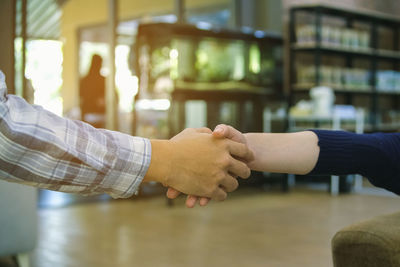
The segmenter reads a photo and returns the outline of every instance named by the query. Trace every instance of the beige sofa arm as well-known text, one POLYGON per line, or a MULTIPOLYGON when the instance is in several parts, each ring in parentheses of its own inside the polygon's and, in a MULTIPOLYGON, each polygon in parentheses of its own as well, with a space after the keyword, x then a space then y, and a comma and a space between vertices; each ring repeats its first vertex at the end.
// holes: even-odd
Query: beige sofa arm
POLYGON ((394 267, 400 266, 400 213, 393 214, 376 217, 370 220, 352 225, 345 228, 336 233, 332 240, 332 250, 334 266, 337 267, 394 267))

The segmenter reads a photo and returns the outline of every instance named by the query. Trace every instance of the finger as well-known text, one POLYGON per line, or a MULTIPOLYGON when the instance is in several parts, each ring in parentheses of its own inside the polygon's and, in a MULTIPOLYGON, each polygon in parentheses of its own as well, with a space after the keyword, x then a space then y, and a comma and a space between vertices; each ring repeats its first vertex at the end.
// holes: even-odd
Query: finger
POLYGON ((217 188, 212 195, 211 199, 214 200, 218 201, 222 201, 226 199, 227 197, 227 193, 221 188, 217 188))
POLYGON ((203 127, 199 128, 195 128, 195 131, 199 133, 206 133, 210 134, 212 133, 211 129, 210 129, 206 127, 203 127))
POLYGON ((229 192, 231 192, 237 189, 238 185, 239 185, 237 180, 233 177, 229 175, 227 175, 221 182, 221 184, 220 184, 224 190, 224 191, 229 192))
POLYGON ((239 143, 234 141, 228 140, 229 151, 232 156, 239 158, 247 162, 253 161, 254 159, 254 153, 244 144, 239 143))
POLYGON ((245 143, 247 141, 246 140, 242 133, 231 126, 223 124, 219 124, 221 125, 217 125, 213 132, 213 136, 221 138, 224 137, 232 140, 233 141, 241 143, 245 143))
POLYGON ((227 134, 228 130, 227 125, 223 124, 220 124, 216 126, 213 132, 212 131, 213 136, 220 138, 225 138, 227 134))
POLYGON ((180 192, 170 187, 169 187, 166 194, 168 198, 173 199, 174 199, 179 196, 180 192))
POLYGON ((203 198, 200 198, 199 202, 200 206, 205 206, 209 203, 210 199, 205 197, 201 197, 203 198))
POLYGON ((248 178, 251 174, 251 171, 249 167, 243 162, 239 160, 232 158, 231 157, 231 161, 228 167, 228 172, 233 176, 240 177, 244 179, 248 178))
POLYGON ((188 195, 186 201, 186 206, 189 208, 191 208, 195 207, 196 203, 198 198, 196 196, 188 195))

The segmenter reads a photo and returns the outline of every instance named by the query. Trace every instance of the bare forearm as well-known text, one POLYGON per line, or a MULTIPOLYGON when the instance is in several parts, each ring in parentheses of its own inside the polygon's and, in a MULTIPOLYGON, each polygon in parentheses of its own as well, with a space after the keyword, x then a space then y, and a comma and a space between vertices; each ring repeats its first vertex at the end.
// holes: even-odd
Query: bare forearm
POLYGON ((303 131, 305 132, 291 133, 249 133, 245 134, 248 146, 255 154, 255 160, 250 163, 249 167, 254 170, 281 173, 304 174, 308 173, 315 167, 319 154, 318 138, 312 131, 303 131))

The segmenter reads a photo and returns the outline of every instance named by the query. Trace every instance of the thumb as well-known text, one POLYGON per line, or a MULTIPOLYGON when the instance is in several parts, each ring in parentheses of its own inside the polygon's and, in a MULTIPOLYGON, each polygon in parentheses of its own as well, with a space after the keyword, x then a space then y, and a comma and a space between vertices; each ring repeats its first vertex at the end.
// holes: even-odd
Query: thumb
POLYGON ((212 133, 213 136, 219 138, 225 138, 228 136, 226 136, 229 131, 228 127, 226 127, 228 126, 224 124, 220 124, 218 125, 217 125, 212 133))
POLYGON ((230 126, 223 124, 218 124, 212 133, 214 137, 221 138, 227 138, 233 141, 241 143, 246 144, 246 140, 242 133, 231 126, 230 126))

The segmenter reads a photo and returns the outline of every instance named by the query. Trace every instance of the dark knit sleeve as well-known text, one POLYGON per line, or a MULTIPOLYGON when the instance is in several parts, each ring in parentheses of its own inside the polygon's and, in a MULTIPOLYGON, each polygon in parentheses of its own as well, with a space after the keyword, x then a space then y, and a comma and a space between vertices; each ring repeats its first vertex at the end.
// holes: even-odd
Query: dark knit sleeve
POLYGON ((329 175, 360 174, 366 177, 375 186, 381 187, 400 195, 400 133, 395 133, 385 134, 381 133, 369 134, 358 134, 341 131, 317 130, 312 130, 319 138, 318 144, 320 148, 319 158, 315 167, 310 173, 310 175, 329 175))

